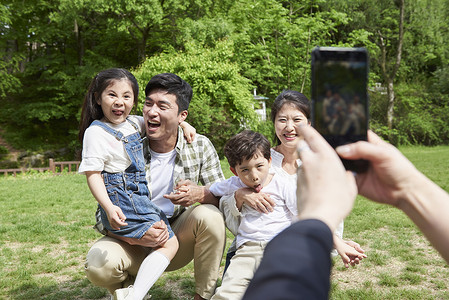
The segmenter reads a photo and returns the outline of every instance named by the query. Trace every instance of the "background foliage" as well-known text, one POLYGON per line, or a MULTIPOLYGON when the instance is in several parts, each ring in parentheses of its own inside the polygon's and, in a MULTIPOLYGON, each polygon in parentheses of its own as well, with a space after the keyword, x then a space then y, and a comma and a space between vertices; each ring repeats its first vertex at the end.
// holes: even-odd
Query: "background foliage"
POLYGON ((310 0, 300 1, 266 0, 225 0, 218 3, 208 0, 150 0, 109 1, 99 0, 0 0, 0 113, 0 125, 3 130, 2 135, 16 148, 31 151, 65 149, 59 152, 70 158, 80 146, 76 141, 79 113, 83 97, 90 80, 99 70, 111 67, 123 67, 132 70, 138 78, 142 89, 150 77, 159 72, 176 72, 192 84, 195 93, 188 120, 202 133, 208 135, 219 149, 226 139, 244 124, 271 136, 270 125, 256 122, 252 109, 252 90, 256 87, 259 94, 269 97, 268 108, 278 93, 286 88, 300 90, 310 97, 310 51, 315 46, 363 46, 369 50, 371 61, 370 85, 371 95, 371 128, 396 143, 433 145, 449 143, 449 125, 446 119, 449 111, 449 49, 446 45, 449 37, 449 0, 428 0, 406 1, 404 5, 404 32, 401 63, 394 79, 395 93, 394 121, 391 129, 387 127, 387 97, 382 91, 387 81, 380 68, 382 60, 380 36, 385 45, 386 67, 392 69, 399 38, 399 1, 379 0, 310 0))

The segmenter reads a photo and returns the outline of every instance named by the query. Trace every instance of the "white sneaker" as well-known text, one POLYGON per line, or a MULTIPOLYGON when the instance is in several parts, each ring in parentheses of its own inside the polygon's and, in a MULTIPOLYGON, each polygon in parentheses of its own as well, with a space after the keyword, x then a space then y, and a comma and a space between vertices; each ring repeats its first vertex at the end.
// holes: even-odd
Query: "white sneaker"
MULTIPOLYGON (((115 295, 111 296, 111 300, 133 300, 134 294, 134 290, 132 284, 130 287, 115 290, 114 294, 115 295)), ((146 294, 142 300, 147 300, 151 299, 151 295, 146 294)))
POLYGON ((133 300, 134 298, 134 291, 133 286, 129 286, 129 287, 115 290, 114 295, 114 300, 133 300))

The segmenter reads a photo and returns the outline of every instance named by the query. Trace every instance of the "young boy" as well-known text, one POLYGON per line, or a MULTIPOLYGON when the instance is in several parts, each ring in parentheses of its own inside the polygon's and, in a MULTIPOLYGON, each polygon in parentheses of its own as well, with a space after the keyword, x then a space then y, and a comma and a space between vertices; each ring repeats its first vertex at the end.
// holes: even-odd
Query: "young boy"
POLYGON ((297 214, 297 206, 295 189, 288 187, 287 182, 280 176, 269 171, 271 163, 270 143, 263 135, 246 129, 233 137, 226 143, 224 151, 232 172, 236 175, 222 182, 212 184, 210 190, 216 197, 230 194, 243 187, 251 188, 258 192, 262 191, 270 195, 276 204, 273 212, 266 214, 261 213, 241 203, 237 203, 237 208, 241 209, 241 218, 236 237, 237 249, 223 278, 222 284, 211 299, 241 299, 261 260, 265 246, 275 236, 290 225, 297 214))

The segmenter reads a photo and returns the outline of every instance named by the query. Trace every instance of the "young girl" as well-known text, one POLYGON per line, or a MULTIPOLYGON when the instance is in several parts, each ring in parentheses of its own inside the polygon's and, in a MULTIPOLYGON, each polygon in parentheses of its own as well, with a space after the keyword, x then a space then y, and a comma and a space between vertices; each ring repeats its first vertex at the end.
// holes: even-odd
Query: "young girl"
POLYGON ((115 290, 114 299, 143 299, 147 292, 161 275, 178 250, 178 242, 165 215, 149 198, 149 192, 145 178, 145 167, 141 134, 144 130, 143 118, 129 115, 138 98, 138 82, 128 70, 114 68, 102 71, 95 76, 91 83, 82 108, 80 128, 80 138, 83 144, 82 159, 78 172, 86 175, 88 185, 94 197, 98 201, 103 224, 107 230, 116 235, 140 239, 151 226, 160 227, 166 224, 169 234, 169 239, 161 246, 153 250, 143 261, 139 270, 133 287, 115 290))

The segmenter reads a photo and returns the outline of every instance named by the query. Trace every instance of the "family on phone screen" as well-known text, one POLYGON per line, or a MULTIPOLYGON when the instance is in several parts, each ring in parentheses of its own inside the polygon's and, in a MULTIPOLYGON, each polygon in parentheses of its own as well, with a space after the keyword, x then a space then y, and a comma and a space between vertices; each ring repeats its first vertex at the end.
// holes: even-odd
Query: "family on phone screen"
POLYGON ((329 134, 340 135, 359 135, 366 131, 366 120, 365 105, 361 103, 360 96, 356 94, 343 96, 337 91, 333 91, 329 89, 322 100, 322 109, 323 123, 329 134))

